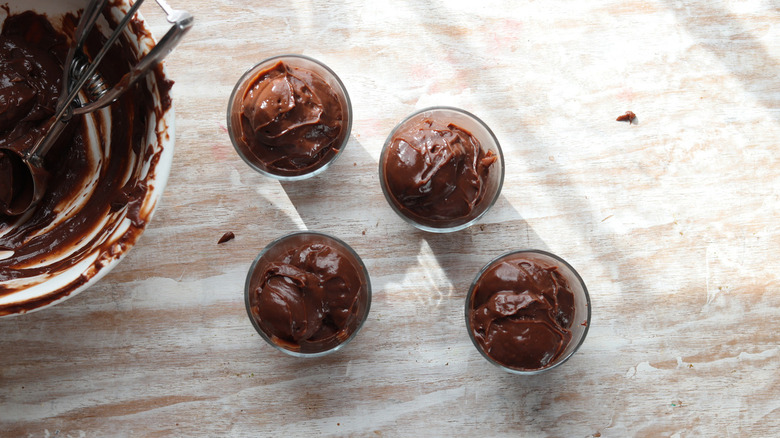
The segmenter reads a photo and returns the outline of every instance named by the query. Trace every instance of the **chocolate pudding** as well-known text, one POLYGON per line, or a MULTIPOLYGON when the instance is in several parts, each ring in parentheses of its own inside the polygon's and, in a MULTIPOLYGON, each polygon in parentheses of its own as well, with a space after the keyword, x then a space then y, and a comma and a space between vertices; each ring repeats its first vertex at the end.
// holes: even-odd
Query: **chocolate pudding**
POLYGON ((31 12, 10 16, 6 18, 0 38, 0 147, 7 150, 0 150, 0 218, 18 199, 32 196, 32 183, 21 159, 21 152, 30 147, 43 135, 46 121, 54 115, 61 86, 63 59, 68 49, 66 37, 53 29, 45 17, 31 12))
POLYGON ((18 202, 24 203, 28 200, 32 198, 33 184, 30 174, 26 169, 24 163, 19 156, 7 151, 0 150, 0 218, 3 212, 12 207, 18 202))
POLYGON ((390 136, 384 148, 380 162, 380 175, 382 185, 389 202, 400 215, 416 225, 421 225, 430 231, 462 228, 475 220, 489 208, 498 196, 503 175, 503 165, 498 144, 493 135, 479 120, 467 113, 452 109, 434 109, 418 113, 401 123, 390 136))
POLYGON ((0 150, 0 210, 5 207, 9 206, 13 200, 15 192, 18 192, 17 184, 14 182, 17 172, 12 157, 0 150))
POLYGON ((241 156, 255 168, 276 177, 299 177, 313 173, 331 161, 345 146, 351 127, 349 101, 343 86, 335 75, 324 66, 308 58, 290 55, 270 59, 259 64, 241 78, 233 93, 228 114, 231 138, 241 156))
MULTIPOLYGON (((134 243, 145 227, 152 210, 144 202, 149 191, 148 182, 154 180, 162 150, 163 137, 168 135, 165 125, 149 126, 152 120, 164 123, 164 115, 170 108, 169 91, 172 83, 165 79, 161 66, 154 69, 153 80, 138 82, 105 111, 74 117, 44 158, 43 167, 48 174, 47 192, 34 208, 18 216, 4 215, 0 209, 0 316, 33 310, 67 297, 116 260, 134 243), (56 286, 44 287, 45 292, 32 293, 24 302, 14 299, 14 293, 28 290, 57 277, 56 286), (91 137, 87 117, 94 123, 95 135, 91 137)), ((60 27, 55 29, 45 15, 32 12, 12 13, 8 14, 2 26, 0 37, 0 147, 22 152, 43 135, 45 123, 54 115, 62 83, 63 65, 78 18, 72 14, 63 15, 60 27)), ((28 173, 20 169, 20 155, 14 152, 0 153, 0 207, 28 195, 32 188, 28 173)), ((117 83, 138 58, 137 51, 126 38, 120 38, 109 51, 99 70, 108 85, 117 83)), ((88 53, 97 53, 106 38, 96 29, 87 39, 88 53)), ((139 38, 151 38, 141 22, 133 19, 128 29, 139 38)), ((108 23, 115 26, 116 22, 108 7, 103 12, 108 23)))
POLYGON ((301 355, 319 354, 330 351, 344 344, 355 335, 369 312, 371 297, 368 274, 358 256, 344 243, 334 238, 316 233, 298 233, 284 237, 269 245, 255 262, 248 276, 246 294, 247 308, 250 318, 258 331, 268 342, 285 352, 301 355))
POLYGON ((565 351, 570 354, 574 351, 567 348, 574 338, 579 342, 584 337, 583 326, 575 319, 582 315, 577 312, 589 311, 586 292, 578 276, 572 275, 573 271, 551 255, 541 252, 528 251, 509 254, 489 264, 475 281, 467 301, 467 324, 472 338, 482 353, 497 363, 512 370, 530 371, 544 369, 564 359, 565 351), (572 280, 581 283, 573 285, 572 280))

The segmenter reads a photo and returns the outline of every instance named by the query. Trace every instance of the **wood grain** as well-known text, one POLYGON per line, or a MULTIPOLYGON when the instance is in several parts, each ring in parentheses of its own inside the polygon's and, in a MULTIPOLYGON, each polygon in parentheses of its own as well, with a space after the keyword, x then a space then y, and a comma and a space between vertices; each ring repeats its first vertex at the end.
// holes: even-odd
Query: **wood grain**
MULTIPOLYGON (((176 107, 176 155, 169 183, 153 222, 126 260, 97 285, 71 300, 44 311, 0 321, 0 436, 417 436, 774 436, 780 433, 780 261, 780 164, 776 148, 780 132, 780 12, 773 1, 436 1, 328 1, 246 2, 225 0, 172 2, 196 15, 196 27, 167 61, 176 107), (371 276, 374 295, 370 318, 354 342, 337 354, 314 360, 292 359, 264 344, 249 323, 242 301, 246 270, 259 251, 277 236, 300 229, 323 230, 345 240, 362 256, 371 276), (379 152, 390 129, 407 114, 430 105, 455 105, 475 113, 493 129, 503 147, 507 171, 502 197, 480 224, 452 235, 434 235, 414 230, 394 214, 385 201, 376 178, 379 152), (280 53, 302 53, 322 60, 338 73, 350 93, 355 117, 351 139, 343 156, 325 174, 306 181, 283 184, 255 173, 234 153, 224 126, 227 98, 237 78, 254 63, 280 53), (593 303, 592 328, 581 350, 562 367, 534 378, 508 375, 486 363, 468 340, 463 315, 464 297, 473 278, 485 262, 509 250, 529 247, 549 250, 568 260, 586 280, 593 303), (637 126, 614 121, 628 109, 637 114, 637 126), (236 240, 216 245, 225 231, 235 232, 236 240)), ((152 3, 142 9, 158 36, 166 29, 152 3)))

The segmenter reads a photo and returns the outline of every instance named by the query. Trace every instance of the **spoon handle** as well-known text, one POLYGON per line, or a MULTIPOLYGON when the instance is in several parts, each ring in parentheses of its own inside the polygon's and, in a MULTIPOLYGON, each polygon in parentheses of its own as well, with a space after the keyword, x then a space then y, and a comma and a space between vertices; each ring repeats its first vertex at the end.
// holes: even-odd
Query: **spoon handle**
POLYGON ((170 53, 189 30, 194 22, 193 16, 185 11, 172 9, 162 0, 158 0, 158 2, 167 15, 167 21, 173 25, 144 58, 120 79, 119 83, 96 100, 74 109, 74 114, 78 115, 91 112, 109 105, 115 101, 133 84, 158 64, 170 53))
MULTIPOLYGON (((142 4, 144 0, 136 0, 122 20, 105 43, 85 72, 78 78, 73 86, 66 85, 70 91, 65 99, 60 99, 57 112, 51 121, 45 135, 25 154, 25 158, 33 163, 46 154, 58 137, 73 114, 71 105, 85 84, 92 76, 112 45, 120 36, 124 28, 142 4)), ((101 9, 96 4, 102 4, 103 0, 93 0, 83 14, 79 24, 79 28, 84 24, 81 35, 76 43, 82 42, 93 26, 101 9), (91 24, 90 28, 85 26, 91 24)), ((66 72, 67 83, 74 79, 66 72)), ((77 51, 81 50, 81 46, 75 46, 77 51)), ((64 70, 70 71, 69 64, 64 70)))

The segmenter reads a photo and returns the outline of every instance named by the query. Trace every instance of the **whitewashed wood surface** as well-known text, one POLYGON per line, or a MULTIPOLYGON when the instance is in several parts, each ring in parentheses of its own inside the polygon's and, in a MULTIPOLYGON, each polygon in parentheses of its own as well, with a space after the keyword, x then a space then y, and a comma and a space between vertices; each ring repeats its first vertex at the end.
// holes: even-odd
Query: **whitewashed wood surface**
MULTIPOLYGON (((777 436, 780 432, 780 177, 780 7, 775 0, 383 1, 169 1, 195 14, 197 25, 168 61, 176 110, 176 154, 168 188, 151 225, 129 257, 95 287, 49 310, 0 321, 0 436, 510 436, 599 437, 777 436), (374 292, 371 313, 360 335, 341 352, 312 361, 287 357, 264 343, 249 323, 242 300, 246 270, 259 251, 274 238, 303 228, 331 233, 352 245, 369 268, 374 292), (253 172, 232 149, 225 128, 225 107, 234 82, 252 64, 281 53, 302 53, 322 60, 342 77, 355 108, 352 136, 344 155, 323 175, 302 182, 280 183, 253 172), (503 146, 507 175, 500 200, 479 224, 459 233, 438 236, 415 230, 395 215, 384 199, 377 178, 378 155, 386 136, 398 121, 415 110, 430 105, 454 105, 473 112, 489 124, 503 146), (488 364, 473 347, 466 333, 463 310, 466 291, 476 272, 493 257, 516 248, 542 248, 566 258, 583 276, 594 302, 591 330, 581 350, 562 367, 537 377, 511 376, 488 364), (638 126, 614 121, 628 109, 638 114, 638 126), (216 245, 226 230, 236 233, 235 241, 216 245)), ((142 10, 150 20, 160 14, 150 1, 142 10)), ((166 28, 158 19, 152 25, 158 37, 166 28)))

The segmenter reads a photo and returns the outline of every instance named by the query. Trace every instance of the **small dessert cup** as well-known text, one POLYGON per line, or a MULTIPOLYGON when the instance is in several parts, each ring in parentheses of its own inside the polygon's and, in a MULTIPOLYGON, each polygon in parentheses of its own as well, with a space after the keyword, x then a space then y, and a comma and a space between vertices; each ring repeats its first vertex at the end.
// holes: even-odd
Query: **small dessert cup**
POLYGON ((498 140, 488 126, 474 115, 461 109, 449 107, 431 107, 414 113, 398 124, 388 136, 381 153, 379 163, 379 179, 384 196, 391 207, 399 216, 412 225, 424 231, 439 233, 453 232, 467 228, 479 220, 494 205, 500 194, 504 177, 504 159, 498 140), (472 146, 479 150, 475 155, 472 146))
POLYGON ((324 172, 342 153, 348 142, 352 123, 352 107, 346 88, 337 75, 323 63, 307 56, 290 54, 271 57, 257 64, 242 75, 231 93, 227 110, 227 124, 229 136, 238 155, 251 167, 262 174, 283 181, 291 181, 309 178, 324 172))
POLYGON ((361 259, 349 245, 334 237, 319 232, 296 232, 282 237, 268 244, 254 261, 248 273, 245 285, 245 304, 248 315, 255 329, 266 342, 280 351, 296 357, 319 357, 341 349, 354 338, 364 323, 369 313, 372 296, 370 280, 367 270, 361 259))
POLYGON ((480 354, 491 363, 510 373, 525 375, 534 375, 550 370, 563 364, 580 348, 587 334, 591 318, 591 307, 589 294, 583 280, 570 264, 556 255, 540 250, 521 250, 507 253, 493 260, 480 271, 473 282, 465 301, 465 315, 468 334, 480 354))

